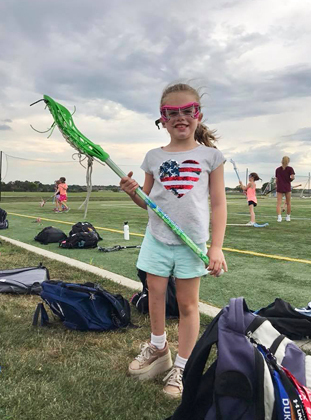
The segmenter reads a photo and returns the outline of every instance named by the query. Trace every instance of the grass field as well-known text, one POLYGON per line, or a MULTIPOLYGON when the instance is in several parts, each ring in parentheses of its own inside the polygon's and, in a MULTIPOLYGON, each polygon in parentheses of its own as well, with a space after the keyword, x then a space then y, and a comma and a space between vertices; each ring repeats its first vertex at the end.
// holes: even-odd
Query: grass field
MULTIPOLYGON (((139 419, 162 420, 171 414, 179 402, 169 400, 162 394, 162 376, 152 382, 144 383, 134 381, 126 375, 128 362, 136 355, 139 343, 149 337, 149 321, 147 316, 143 316, 132 310, 132 321, 141 328, 105 333, 83 333, 66 330, 58 321, 49 328, 31 327, 33 311, 41 298, 34 296, 18 296, 0 295, 0 328, 1 334, 0 351, 0 418, 4 420, 103 420, 139 419)), ((258 223, 268 222, 270 226, 263 228, 228 226, 224 246, 229 272, 218 279, 207 277, 202 279, 200 299, 221 307, 232 297, 244 296, 251 309, 256 309, 273 301, 278 296, 297 306, 304 306, 310 299, 309 288, 311 267, 310 210, 311 200, 293 199, 293 215, 291 223, 276 223, 274 199, 260 199, 256 214, 258 223)), ((84 198, 82 194, 70 198, 70 213, 53 214, 51 202, 40 208, 39 204, 41 195, 10 194, 4 195, 0 204, 8 213, 10 229, 0 231, 0 234, 76 259, 137 280, 135 266, 138 250, 132 249, 111 253, 101 253, 97 249, 85 250, 62 250, 55 243, 44 246, 34 241, 34 236, 45 226, 53 225, 68 233, 74 223, 83 220, 83 211, 77 209, 84 198), (37 217, 42 217, 42 224, 34 223, 37 217)), ((147 221, 147 212, 133 205, 124 193, 97 193, 90 202, 87 220, 97 227, 104 240, 98 244, 107 247, 118 245, 135 245, 141 243, 147 221), (131 235, 129 243, 123 240, 123 221, 129 221, 131 235)), ((96 281, 112 292, 119 292, 128 300, 133 292, 112 282, 34 254, 4 242, 0 246, 0 269, 36 265, 41 262, 50 269, 51 278, 75 282, 96 281)), ((228 223, 245 223, 249 220, 246 203, 243 197, 228 197, 228 223)), ((168 320, 167 329, 172 352, 176 353, 178 339, 177 320, 168 320)), ((209 321, 207 317, 201 316, 202 332, 209 321)))
MULTIPOLYGON (((162 391, 162 376, 148 383, 136 381, 127 375, 128 363, 137 355, 140 343, 149 337, 149 319, 132 309, 132 322, 141 328, 100 333, 68 331, 60 322, 55 322, 49 327, 32 327, 32 318, 37 304, 43 300, 37 296, 21 296, 0 294, 0 329, 1 333, 0 348, 0 420, 122 420, 127 419, 162 420, 171 414, 179 402, 168 400, 162 391)), ((112 282, 41 257, 3 242, 0 246, 1 269, 8 269, 13 266, 22 267, 42 263, 48 267, 52 278, 60 278, 65 281, 74 282, 97 282, 112 293, 120 293, 128 300, 133 292, 112 282)), ((176 320, 168 320, 167 328, 172 354, 176 354, 178 336, 176 320)), ((202 315, 201 322, 206 325, 210 320, 202 315)))
MULTIPOLYGON (((202 279, 201 290, 201 300, 220 307, 227 303, 230 297, 244 296, 251 308, 256 309, 273 301, 275 297, 281 297, 294 305, 303 306, 308 298, 311 267, 311 237, 310 233, 311 217, 311 200, 293 198, 292 222, 277 223, 275 213, 275 199, 260 199, 256 211, 256 222, 261 223, 269 222, 269 227, 263 228, 228 226, 224 244, 224 250, 229 269, 227 274, 217 279, 206 276, 202 279), (293 260, 306 260, 301 262, 293 260)), ((31 194, 31 201, 23 194, 4 193, 1 205, 9 214, 10 229, 0 232, 4 235, 64 255, 80 260, 133 279, 137 280, 135 265, 139 249, 132 249, 111 253, 101 253, 97 249, 85 250, 66 250, 58 248, 57 244, 41 245, 33 240, 34 236, 44 227, 52 225, 61 229, 68 234, 73 224, 83 220, 83 210, 77 210, 84 198, 83 194, 71 195, 69 203, 71 209, 69 213, 57 214, 52 213, 52 203, 48 201, 42 209, 39 205, 41 195, 31 194), (38 216, 44 219, 41 224, 33 223, 38 216)), ((137 245, 141 243, 147 222, 147 212, 134 205, 124 193, 101 192, 93 194, 93 199, 89 204, 87 220, 97 227, 103 238, 99 245, 105 247, 117 245, 137 245), (123 241, 123 221, 128 221, 130 226, 130 241, 123 241)), ((246 223, 249 219, 247 205, 243 195, 228 197, 228 223, 246 223)))

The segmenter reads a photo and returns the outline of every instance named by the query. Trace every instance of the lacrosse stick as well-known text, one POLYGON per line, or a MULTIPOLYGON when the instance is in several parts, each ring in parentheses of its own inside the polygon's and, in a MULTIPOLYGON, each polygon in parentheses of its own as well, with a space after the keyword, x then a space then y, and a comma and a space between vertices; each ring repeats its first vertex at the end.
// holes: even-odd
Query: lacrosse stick
POLYGON ((53 197, 55 196, 53 194, 49 199, 48 197, 45 201, 43 198, 41 198, 40 207, 44 207, 44 206, 46 203, 48 201, 53 197))
MULTIPOLYGON (((75 125, 71 114, 64 106, 54 101, 51 97, 44 95, 42 99, 30 105, 31 106, 41 101, 44 101, 52 115, 54 121, 49 130, 51 131, 50 136, 56 126, 58 127, 66 141, 81 155, 85 155, 107 165, 121 178, 127 175, 110 159, 108 152, 103 151, 102 147, 93 143, 80 132, 75 125)), ((192 251, 208 266, 209 262, 209 258, 207 256, 181 229, 139 188, 137 188, 136 193, 168 226, 185 244, 189 246, 192 251)))
MULTIPOLYGON (((235 163, 231 158, 230 161, 233 165, 234 170, 237 176, 239 182, 240 184, 241 180, 238 173, 238 170, 235 163)), ((246 195, 246 191, 241 190, 243 191, 241 192, 245 195, 246 195)))
POLYGON ((230 161, 233 165, 234 170, 237 176, 239 182, 241 182, 241 180, 238 173, 238 170, 235 163, 231 158, 230 161))
POLYGON ((134 248, 141 248, 141 245, 134 246, 126 246, 116 245, 116 246, 109 248, 105 248, 98 246, 98 250, 104 252, 110 252, 117 251, 125 249, 134 248))

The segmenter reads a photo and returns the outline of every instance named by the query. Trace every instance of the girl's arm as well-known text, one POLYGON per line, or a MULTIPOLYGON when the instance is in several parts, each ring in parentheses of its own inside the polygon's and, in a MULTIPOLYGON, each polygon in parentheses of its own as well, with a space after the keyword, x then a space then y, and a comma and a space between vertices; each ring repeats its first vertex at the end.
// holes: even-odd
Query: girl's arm
POLYGON ((243 191, 245 191, 249 188, 252 187, 250 182, 249 184, 248 182, 247 186, 244 186, 242 182, 243 181, 239 181, 241 187, 243 191))
POLYGON ((210 173, 209 185, 211 205, 211 227, 212 233, 211 244, 207 254, 209 258, 209 267, 212 275, 217 276, 219 275, 222 268, 227 272, 227 265, 222 251, 222 247, 225 233, 227 217, 227 211, 224 180, 224 170, 223 165, 221 165, 210 173))
MULTIPOLYGON (((135 191, 139 186, 137 182, 133 179, 132 178, 133 172, 131 171, 128 175, 128 176, 121 178, 120 185, 121 189, 127 193, 136 204, 144 209, 147 209, 147 204, 137 195, 135 191)), ((154 182, 154 178, 151 174, 145 173, 145 180, 144 185, 142 189, 145 194, 149 195, 152 188, 154 182)))

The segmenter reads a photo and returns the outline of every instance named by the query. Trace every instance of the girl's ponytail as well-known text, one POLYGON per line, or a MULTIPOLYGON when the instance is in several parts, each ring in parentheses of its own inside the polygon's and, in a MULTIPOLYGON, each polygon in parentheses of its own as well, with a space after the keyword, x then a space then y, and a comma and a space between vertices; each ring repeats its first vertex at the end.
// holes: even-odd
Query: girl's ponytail
POLYGON ((217 138, 215 134, 217 130, 211 130, 204 124, 200 122, 199 122, 194 135, 195 140, 199 143, 208 147, 216 148, 215 144, 213 143, 217 141, 217 138))
POLYGON ((262 180, 261 179, 257 173, 252 172, 252 173, 249 174, 249 177, 251 177, 255 180, 254 181, 262 180))

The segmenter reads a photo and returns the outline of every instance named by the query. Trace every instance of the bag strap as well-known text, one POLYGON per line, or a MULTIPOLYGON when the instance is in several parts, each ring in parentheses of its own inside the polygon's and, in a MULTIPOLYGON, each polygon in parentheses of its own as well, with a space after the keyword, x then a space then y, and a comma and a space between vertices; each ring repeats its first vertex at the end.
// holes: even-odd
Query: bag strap
POLYGON ((32 324, 33 326, 37 326, 39 318, 40 318, 40 326, 47 326, 49 323, 49 318, 46 310, 43 303, 39 303, 35 311, 32 324))
POLYGON ((117 327, 119 327, 127 325, 130 321, 129 317, 127 316, 126 312, 118 300, 112 295, 108 292, 103 289, 99 288, 98 293, 102 294, 106 299, 110 301, 113 307, 116 311, 118 316, 114 319, 113 320, 116 324, 117 327))

